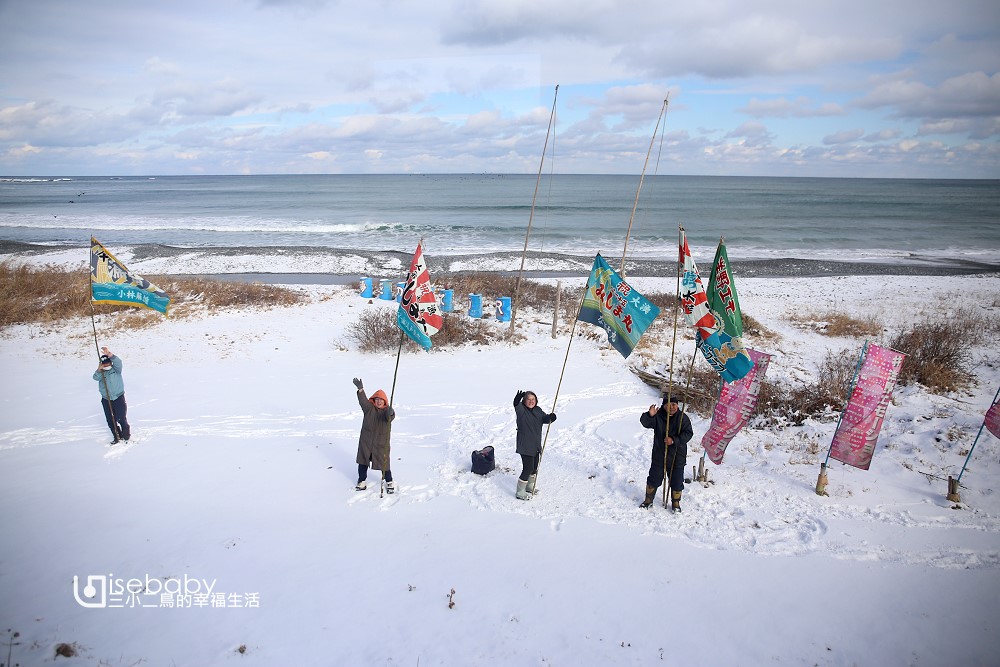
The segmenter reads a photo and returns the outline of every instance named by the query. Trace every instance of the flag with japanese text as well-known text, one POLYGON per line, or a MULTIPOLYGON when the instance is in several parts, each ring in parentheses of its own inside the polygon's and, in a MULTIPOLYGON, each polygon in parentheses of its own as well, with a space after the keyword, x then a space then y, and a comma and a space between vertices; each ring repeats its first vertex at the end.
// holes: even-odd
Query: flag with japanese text
MULTIPOLYGON (((745 376, 753 366, 740 337, 734 337, 725 329, 722 317, 714 312, 688 245, 685 231, 681 229, 680 260, 683 270, 680 298, 681 306, 687 322, 696 329, 696 342, 708 362, 720 375, 724 382, 732 382, 745 376)), ((724 263, 728 278, 715 280, 720 285, 725 281, 730 296, 735 298, 735 288, 728 270, 728 259, 724 263)), ((742 336, 742 321, 740 316, 739 333, 742 336)), ((738 302, 734 301, 734 306, 738 312, 738 302)), ((721 304, 723 299, 716 299, 721 304)), ((723 303, 723 308, 729 307, 723 303)))
POLYGON ((871 343, 867 343, 863 352, 863 360, 855 378, 854 386, 834 435, 829 457, 864 470, 869 469, 879 433, 904 359, 906 354, 871 343))
POLYGON ((599 253, 595 258, 586 288, 586 292, 577 320, 604 327, 610 344, 625 357, 629 356, 643 334, 660 312, 659 308, 634 289, 613 270, 599 253))
POLYGON ((92 236, 90 257, 91 303, 135 306, 148 308, 166 314, 170 299, 164 291, 138 274, 131 271, 92 236))
POLYGON ((702 445, 711 461, 716 464, 721 464, 726 448, 730 442, 748 422, 758 402, 762 382, 770 361, 770 355, 747 348, 748 356, 753 360, 753 366, 748 373, 736 381, 724 384, 713 412, 712 421, 702 440, 702 445))
POLYGON ((443 321, 436 295, 432 287, 423 254, 422 243, 418 243, 403 289, 397 315, 397 325, 409 338, 428 351, 432 345, 430 338, 442 327, 443 321))
MULTIPOLYGON (((986 412, 984 423, 987 429, 995 436, 1000 438, 1000 401, 995 400, 995 401, 986 412)), ((1000 396, 1000 392, 998 392, 998 396, 1000 396)))

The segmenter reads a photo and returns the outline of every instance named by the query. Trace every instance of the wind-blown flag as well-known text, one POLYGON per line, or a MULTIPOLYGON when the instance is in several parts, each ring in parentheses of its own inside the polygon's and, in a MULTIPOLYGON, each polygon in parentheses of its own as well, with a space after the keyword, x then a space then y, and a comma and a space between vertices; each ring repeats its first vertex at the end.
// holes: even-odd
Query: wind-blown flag
POLYGON ((132 272, 92 236, 91 243, 91 302, 99 304, 111 304, 144 307, 166 314, 170 299, 165 292, 141 276, 132 272))
POLYGON ((984 423, 987 429, 996 437, 1000 438, 1000 402, 994 402, 988 410, 985 416, 984 423))
MULTIPOLYGON (((725 382, 732 382, 745 376, 753 366, 740 337, 734 337, 725 330, 723 317, 714 313, 687 243, 685 231, 681 230, 680 259, 683 266, 683 274, 680 298, 686 321, 697 330, 697 345, 709 363, 720 375, 725 382)), ((738 313, 738 303, 735 299, 735 288, 728 270, 728 258, 725 262, 726 278, 713 277, 717 286, 723 287, 723 279, 733 302, 733 306, 738 313)), ((743 335, 741 316, 739 322, 739 336, 743 335)), ((718 302, 723 304, 723 308, 729 308, 720 297, 718 302)))
POLYGON ((629 356, 643 334, 660 312, 659 308, 648 300, 621 278, 619 274, 612 269, 601 255, 597 254, 587 283, 585 296, 577 320, 603 327, 607 333, 610 344, 625 357, 629 356))
POLYGON ((866 346, 863 361, 855 379, 854 387, 833 438, 829 457, 864 470, 869 469, 878 436, 905 354, 870 343, 866 346))
POLYGON ((397 314, 397 325, 409 338, 428 351, 432 345, 430 338, 444 325, 423 255, 422 243, 418 243, 403 290, 397 314))
POLYGON ((761 385, 771 357, 767 354, 748 349, 747 353, 754 363, 752 369, 741 379, 724 385, 714 409, 710 428, 706 432, 702 440, 702 445, 711 461, 716 464, 721 464, 725 450, 729 443, 747 423, 757 404, 761 385))

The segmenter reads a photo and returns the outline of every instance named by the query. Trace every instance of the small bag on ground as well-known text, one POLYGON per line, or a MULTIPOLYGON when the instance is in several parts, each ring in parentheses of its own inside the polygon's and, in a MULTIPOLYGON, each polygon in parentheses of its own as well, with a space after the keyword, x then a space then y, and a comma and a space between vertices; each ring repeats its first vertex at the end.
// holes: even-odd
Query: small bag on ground
POLYGON ((472 462, 472 472, 481 475, 485 475, 495 469, 495 465, 494 448, 491 446, 487 446, 480 450, 473 451, 471 456, 472 462))

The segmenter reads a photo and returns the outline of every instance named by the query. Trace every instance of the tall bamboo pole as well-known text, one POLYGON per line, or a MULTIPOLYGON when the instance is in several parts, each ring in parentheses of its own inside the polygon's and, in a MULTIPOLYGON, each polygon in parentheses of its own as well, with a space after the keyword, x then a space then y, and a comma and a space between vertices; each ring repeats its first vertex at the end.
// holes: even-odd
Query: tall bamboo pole
POLYGON ((667 110, 669 98, 669 93, 664 100, 661 109, 651 140, 638 185, 632 210, 630 216, 624 244, 622 259, 619 272, 623 279, 626 275, 625 266, 629 238, 641 190, 649 160, 661 122, 667 110))
MULTIPOLYGON (((588 288, 585 287, 579 304, 577 317, 574 320, 572 325, 561 371, 555 394, 553 400, 551 412, 554 413, 555 411, 563 379, 567 365, 571 347, 575 336, 575 330, 583 304, 586 298, 588 288)), ((549 433, 551 426, 551 421, 546 427, 546 431, 543 440, 535 475, 536 475, 536 488, 537 486, 537 475, 540 468, 541 460, 545 450, 549 433)))
MULTIPOLYGON (((670 364, 668 374, 667 399, 669 403, 673 388, 673 372, 678 329, 678 319, 680 307, 680 292, 681 284, 682 262, 678 261, 676 272, 676 288, 673 324, 673 337, 671 347, 670 364)), ((666 443, 664 443, 665 448, 664 455, 664 476, 665 486, 663 492, 663 503, 666 508, 667 496, 667 489, 670 483, 668 471, 666 452, 666 443)), ((680 261, 680 253, 682 239, 683 227, 678 225, 678 255, 680 261)), ((668 408, 667 419, 667 433, 669 433, 670 417, 668 408)))
POLYGON ((509 335, 513 335, 515 323, 516 310, 528 246, 538 192, 543 169, 544 161, 556 111, 556 101, 559 87, 556 85, 548 128, 539 165, 529 218, 520 265, 515 287, 511 308, 511 318, 509 330, 509 335))

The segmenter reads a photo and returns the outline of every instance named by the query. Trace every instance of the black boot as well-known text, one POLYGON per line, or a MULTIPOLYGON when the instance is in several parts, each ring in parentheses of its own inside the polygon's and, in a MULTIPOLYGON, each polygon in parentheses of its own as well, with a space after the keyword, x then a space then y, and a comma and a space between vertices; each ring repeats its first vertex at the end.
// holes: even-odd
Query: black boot
POLYGON ((639 507, 642 508, 649 508, 653 503, 657 487, 647 485, 646 488, 645 498, 639 507))

